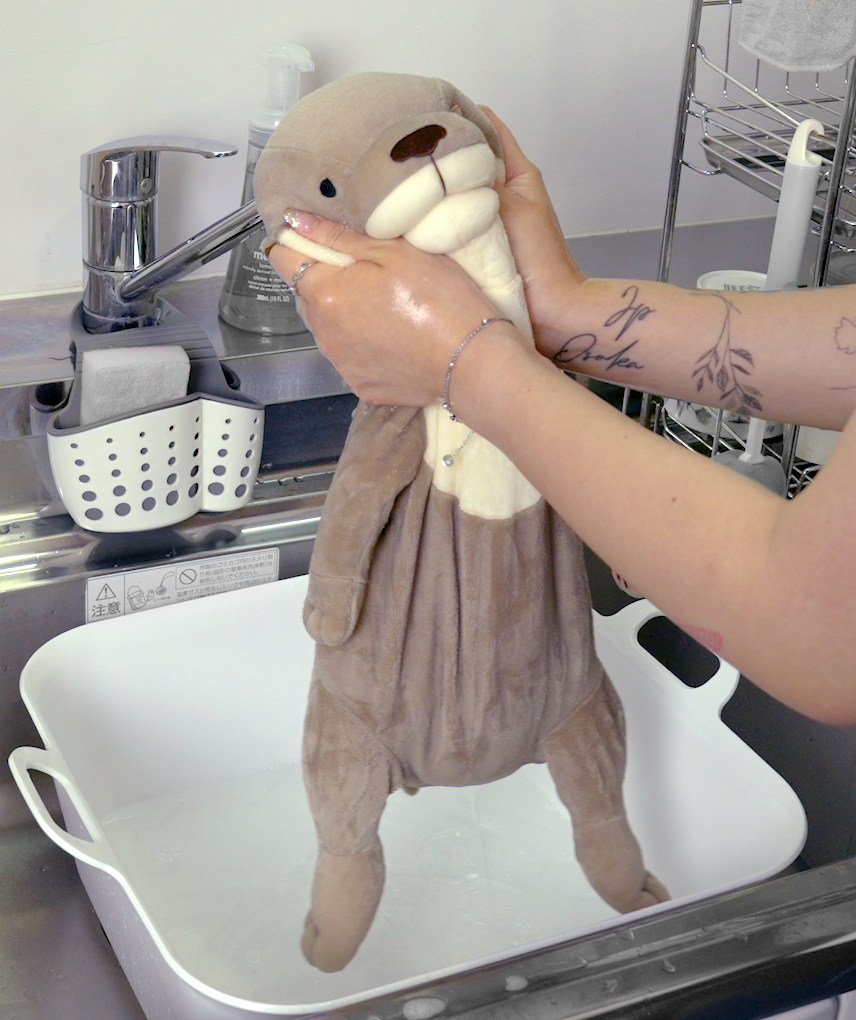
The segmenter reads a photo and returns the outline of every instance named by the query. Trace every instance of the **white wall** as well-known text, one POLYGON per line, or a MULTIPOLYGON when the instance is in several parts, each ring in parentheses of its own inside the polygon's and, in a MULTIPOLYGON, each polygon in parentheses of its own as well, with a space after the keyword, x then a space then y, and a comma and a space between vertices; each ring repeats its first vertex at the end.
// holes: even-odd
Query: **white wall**
MULTIPOLYGON (((242 155, 221 161, 174 154, 162 159, 161 251, 235 207, 240 194, 247 118, 259 89, 258 57, 266 44, 292 41, 308 46, 316 62, 315 85, 358 70, 398 70, 448 78, 477 101, 488 103, 514 128, 525 149, 544 171, 567 236, 657 227, 661 223, 690 0, 302 0, 151 0, 138 4, 93 0, 6 0, 0 20, 0 295, 76 287, 80 281, 79 155, 87 149, 116 138, 147 133, 191 134, 239 143, 242 155)), ((699 222, 770 213, 770 204, 729 181, 691 181, 682 194, 682 220, 699 222)))

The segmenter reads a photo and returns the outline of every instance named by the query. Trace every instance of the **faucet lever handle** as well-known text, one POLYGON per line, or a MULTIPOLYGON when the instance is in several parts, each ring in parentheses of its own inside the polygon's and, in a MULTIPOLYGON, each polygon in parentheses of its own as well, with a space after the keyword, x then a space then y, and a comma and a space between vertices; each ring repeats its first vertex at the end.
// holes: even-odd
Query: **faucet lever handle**
POLYGON ((164 135, 151 135, 121 139, 100 145, 83 154, 81 158, 81 189, 85 195, 98 200, 117 202, 138 202, 151 198, 157 191, 158 153, 162 151, 188 152, 201 155, 206 158, 217 158, 234 155, 238 150, 233 146, 213 139, 164 135))
POLYGON ((154 260, 156 252, 156 210, 158 179, 158 154, 163 151, 191 152, 210 159, 235 154, 237 149, 224 143, 203 138, 157 135, 121 139, 98 146, 82 155, 80 184, 83 195, 83 255, 85 280, 83 300, 84 325, 88 332, 105 332, 116 328, 118 322, 124 326, 149 324, 157 317, 154 291, 144 293, 135 299, 125 298, 118 289, 131 275, 154 260))

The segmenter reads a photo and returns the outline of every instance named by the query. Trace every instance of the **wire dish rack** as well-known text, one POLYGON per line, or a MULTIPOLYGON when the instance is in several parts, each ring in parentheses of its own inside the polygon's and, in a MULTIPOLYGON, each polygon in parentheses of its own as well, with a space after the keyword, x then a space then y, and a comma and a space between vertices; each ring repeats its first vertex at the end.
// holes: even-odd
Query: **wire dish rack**
MULTIPOLYGON (((807 283, 814 287, 856 281, 856 148, 853 137, 856 118, 856 77, 853 60, 845 68, 823 73, 783 72, 749 55, 739 46, 741 0, 693 0, 688 29, 683 78, 675 131, 666 213, 662 232, 658 279, 668 282, 682 171, 687 169, 706 176, 724 174, 778 202, 787 152, 797 124, 809 117, 822 122, 824 136, 811 138, 811 148, 822 158, 822 170, 811 222, 818 250, 807 283), (688 155, 696 141, 695 158, 688 155)), ((672 440, 707 455, 743 448, 743 439, 720 411, 709 433, 688 425, 686 416, 674 414, 675 402, 656 398, 643 402, 643 421, 672 440)), ((794 495, 817 474, 818 465, 796 458, 799 429, 787 425, 778 441, 765 444, 765 453, 781 458, 789 478, 789 495, 794 495)))
MULTIPOLYGON (((712 412, 712 429, 708 432, 687 424, 680 410, 687 407, 687 401, 671 402, 669 407, 662 397, 655 397, 652 402, 650 414, 651 427, 654 431, 691 450, 709 457, 725 451, 741 452, 745 447, 745 428, 739 431, 720 414, 712 412)), ((803 459, 794 454, 788 476, 788 497, 794 496, 812 480, 820 469, 820 465, 803 459)), ((784 431, 779 437, 763 442, 763 452, 784 461, 787 437, 784 431)), ((693 408, 698 405, 688 405, 693 408)))

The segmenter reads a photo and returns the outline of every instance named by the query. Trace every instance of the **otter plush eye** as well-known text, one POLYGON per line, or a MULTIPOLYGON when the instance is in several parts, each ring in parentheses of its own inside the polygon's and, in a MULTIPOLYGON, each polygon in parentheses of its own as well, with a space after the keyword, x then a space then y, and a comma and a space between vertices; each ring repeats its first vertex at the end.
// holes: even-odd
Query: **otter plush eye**
POLYGON ((335 197, 336 193, 336 189, 333 183, 329 179, 325 178, 320 184, 319 189, 323 196, 329 198, 335 197))

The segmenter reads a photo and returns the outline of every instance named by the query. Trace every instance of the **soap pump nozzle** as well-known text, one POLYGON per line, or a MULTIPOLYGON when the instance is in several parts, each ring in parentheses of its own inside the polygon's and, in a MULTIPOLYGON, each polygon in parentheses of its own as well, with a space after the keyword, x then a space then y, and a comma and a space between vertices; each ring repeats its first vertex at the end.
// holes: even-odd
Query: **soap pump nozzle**
MULTIPOLYGON (((219 314, 222 321, 245 332, 280 335, 286 335, 305 332, 305 327, 296 309, 291 291, 273 270, 260 246, 265 230, 261 227, 232 251, 219 303, 219 314)), ((256 164, 271 135, 284 115, 300 98, 303 73, 315 70, 310 53, 302 46, 289 44, 267 49, 261 60, 266 69, 266 84, 263 98, 250 117, 247 160, 242 205, 253 201, 253 177, 256 164)))
POLYGON ((262 101, 255 109, 250 120, 250 131, 265 134, 264 143, 276 127, 283 116, 300 98, 301 86, 301 74, 313 71, 315 66, 308 49, 293 43, 278 47, 272 47, 265 51, 262 61, 267 70, 266 93, 262 101))

